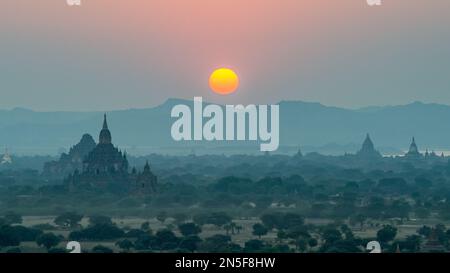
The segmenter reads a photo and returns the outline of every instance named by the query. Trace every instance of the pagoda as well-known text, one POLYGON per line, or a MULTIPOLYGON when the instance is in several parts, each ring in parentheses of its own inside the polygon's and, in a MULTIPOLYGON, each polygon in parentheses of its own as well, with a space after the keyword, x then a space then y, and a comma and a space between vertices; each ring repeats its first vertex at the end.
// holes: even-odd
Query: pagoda
POLYGON ((83 162, 83 173, 87 174, 98 175, 124 173, 128 173, 128 161, 125 153, 123 153, 116 147, 112 143, 112 137, 108 127, 106 115, 105 113, 104 117, 102 130, 100 132, 99 137, 99 141, 95 148, 87 155, 83 162))
POLYGON ((411 143, 408 151, 405 156, 407 157, 414 158, 420 157, 422 156, 419 151, 418 147, 415 141, 415 140, 414 136, 412 139, 412 143, 411 143))
POLYGON ((363 143, 361 148, 357 153, 356 155, 359 157, 364 158, 372 158, 370 159, 377 158, 381 158, 382 156, 376 149, 375 151, 374 145, 371 139, 369 134, 367 133, 366 137, 363 143))
POLYGON ((3 156, 0 164, 4 165, 5 164, 12 164, 12 159, 8 151, 8 149, 5 149, 5 152, 3 156))
POLYGON ((84 158, 81 172, 76 169, 66 180, 70 190, 74 190, 78 188, 99 188, 109 189, 117 193, 150 194, 156 192, 157 182, 157 178, 150 169, 149 162, 146 163, 142 172, 137 172, 135 168, 129 173, 129 164, 126 153, 121 151, 112 144, 112 135, 108 127, 107 119, 105 113, 103 121, 103 125, 99 135, 99 139, 98 143, 84 158))

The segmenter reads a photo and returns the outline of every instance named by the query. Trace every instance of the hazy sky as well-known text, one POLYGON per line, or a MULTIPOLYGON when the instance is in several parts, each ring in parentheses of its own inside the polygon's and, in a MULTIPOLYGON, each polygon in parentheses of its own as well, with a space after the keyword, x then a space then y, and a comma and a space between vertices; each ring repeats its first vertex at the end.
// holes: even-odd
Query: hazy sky
POLYGON ((82 7, 69 7, 64 0, 0 0, 0 108, 25 107, 38 110, 105 110, 148 107, 159 104, 171 97, 191 99, 195 96, 222 103, 273 103, 283 100, 317 101, 324 104, 354 108, 370 105, 405 104, 416 100, 450 104, 450 0, 384 0, 381 7, 369 7, 364 0, 107 0, 82 0, 82 7), (225 97, 213 94, 208 87, 208 75, 217 67, 231 67, 240 75, 241 85, 237 93, 225 97))

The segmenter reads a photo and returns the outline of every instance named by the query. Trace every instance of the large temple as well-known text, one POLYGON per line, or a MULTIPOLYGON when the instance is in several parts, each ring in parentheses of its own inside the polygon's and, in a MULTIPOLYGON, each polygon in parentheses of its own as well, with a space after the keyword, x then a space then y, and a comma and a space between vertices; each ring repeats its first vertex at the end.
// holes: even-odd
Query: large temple
POLYGON ((124 174, 128 172, 128 161, 125 154, 118 150, 112 143, 112 137, 107 124, 106 114, 105 113, 102 130, 101 129, 99 136, 99 143, 95 147, 85 158, 83 162, 83 173, 98 176, 112 174, 124 174))
POLYGON ((419 151, 418 147, 415 141, 415 140, 414 136, 412 139, 412 143, 411 143, 408 151, 405 155, 406 157, 415 158, 421 157, 422 155, 419 151))
POLYGON ((142 172, 137 172, 135 168, 129 173, 129 165, 126 154, 121 151, 112 144, 112 136, 107 123, 106 113, 103 122, 103 126, 100 132, 98 144, 85 156, 82 165, 81 171, 75 170, 66 180, 72 190, 80 187, 87 188, 92 187, 96 188, 100 187, 114 189, 120 192, 127 192, 141 194, 148 194, 156 191, 157 178, 151 171, 148 161, 142 172))
POLYGON ((76 170, 81 170, 83 167, 83 163, 84 159, 96 146, 95 142, 91 135, 85 133, 77 144, 70 148, 70 151, 67 153, 62 153, 58 161, 52 161, 45 163, 43 170, 43 175, 47 178, 52 178, 59 179, 71 174, 76 170))
POLYGON ((371 139, 369 134, 367 134, 365 139, 360 150, 357 152, 357 156, 364 158, 381 158, 382 156, 376 149, 375 151, 374 145, 371 139))

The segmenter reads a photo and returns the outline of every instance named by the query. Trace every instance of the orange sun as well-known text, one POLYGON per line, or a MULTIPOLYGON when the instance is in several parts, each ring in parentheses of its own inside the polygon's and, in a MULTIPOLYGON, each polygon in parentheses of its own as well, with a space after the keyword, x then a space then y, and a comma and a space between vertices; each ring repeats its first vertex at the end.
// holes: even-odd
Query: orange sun
POLYGON ((211 75, 209 79, 209 85, 212 90, 216 93, 222 95, 226 95, 235 92, 239 85, 239 78, 235 72, 233 70, 225 68, 221 68, 216 70, 211 74, 211 75))

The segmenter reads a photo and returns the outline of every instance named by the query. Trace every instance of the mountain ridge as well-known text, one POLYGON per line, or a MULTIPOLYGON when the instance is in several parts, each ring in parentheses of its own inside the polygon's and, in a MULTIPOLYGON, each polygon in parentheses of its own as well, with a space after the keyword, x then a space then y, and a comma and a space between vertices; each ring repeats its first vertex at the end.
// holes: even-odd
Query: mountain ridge
MULTIPOLYGON (((0 108, 0 113, 7 112, 13 112, 36 113, 101 113, 116 112, 134 110, 145 110, 162 107, 164 106, 185 103, 192 103, 194 100, 175 98, 168 98, 163 102, 154 106, 150 107, 134 108, 129 108, 119 109, 91 111, 63 110, 53 110, 49 111, 43 110, 36 110, 24 107, 16 107, 9 109, 0 108)), ((428 103, 423 102, 419 101, 414 101, 409 103, 393 105, 372 105, 355 108, 349 108, 337 106, 328 105, 318 102, 314 101, 292 100, 282 100, 275 104, 300 104, 321 106, 323 107, 340 109, 345 110, 356 111, 370 109, 382 109, 400 107, 405 107, 419 105, 429 105, 433 106, 450 108, 450 103, 449 105, 445 104, 432 102, 428 103)), ((211 104, 226 105, 207 101, 203 101, 204 104, 211 104)))
MULTIPOLYGON (((450 119, 450 106, 442 104, 415 102, 403 105, 385 106, 373 106, 355 109, 350 109, 324 105, 316 102, 292 101, 280 100, 280 146, 322 146, 332 143, 343 145, 362 143, 366 133, 370 133, 377 147, 385 146, 403 150, 408 148, 411 137, 415 136, 420 147, 438 150, 450 150, 450 123, 445 121, 450 119)), ((40 112, 22 108, 8 110, 0 110, 0 147, 7 146, 13 149, 30 149, 54 151, 62 147, 67 149, 78 141, 85 132, 96 138, 101 126, 103 111, 90 111, 84 112, 66 111, 40 112)), ((170 111, 174 104, 192 104, 191 100, 177 99, 168 99, 163 103, 154 107, 108 111, 108 120, 113 136, 113 142, 117 145, 127 147, 170 147, 182 149, 193 144, 224 146, 226 142, 206 143, 208 142, 194 143, 176 142, 171 139, 170 129, 174 120, 170 116, 170 111)))

